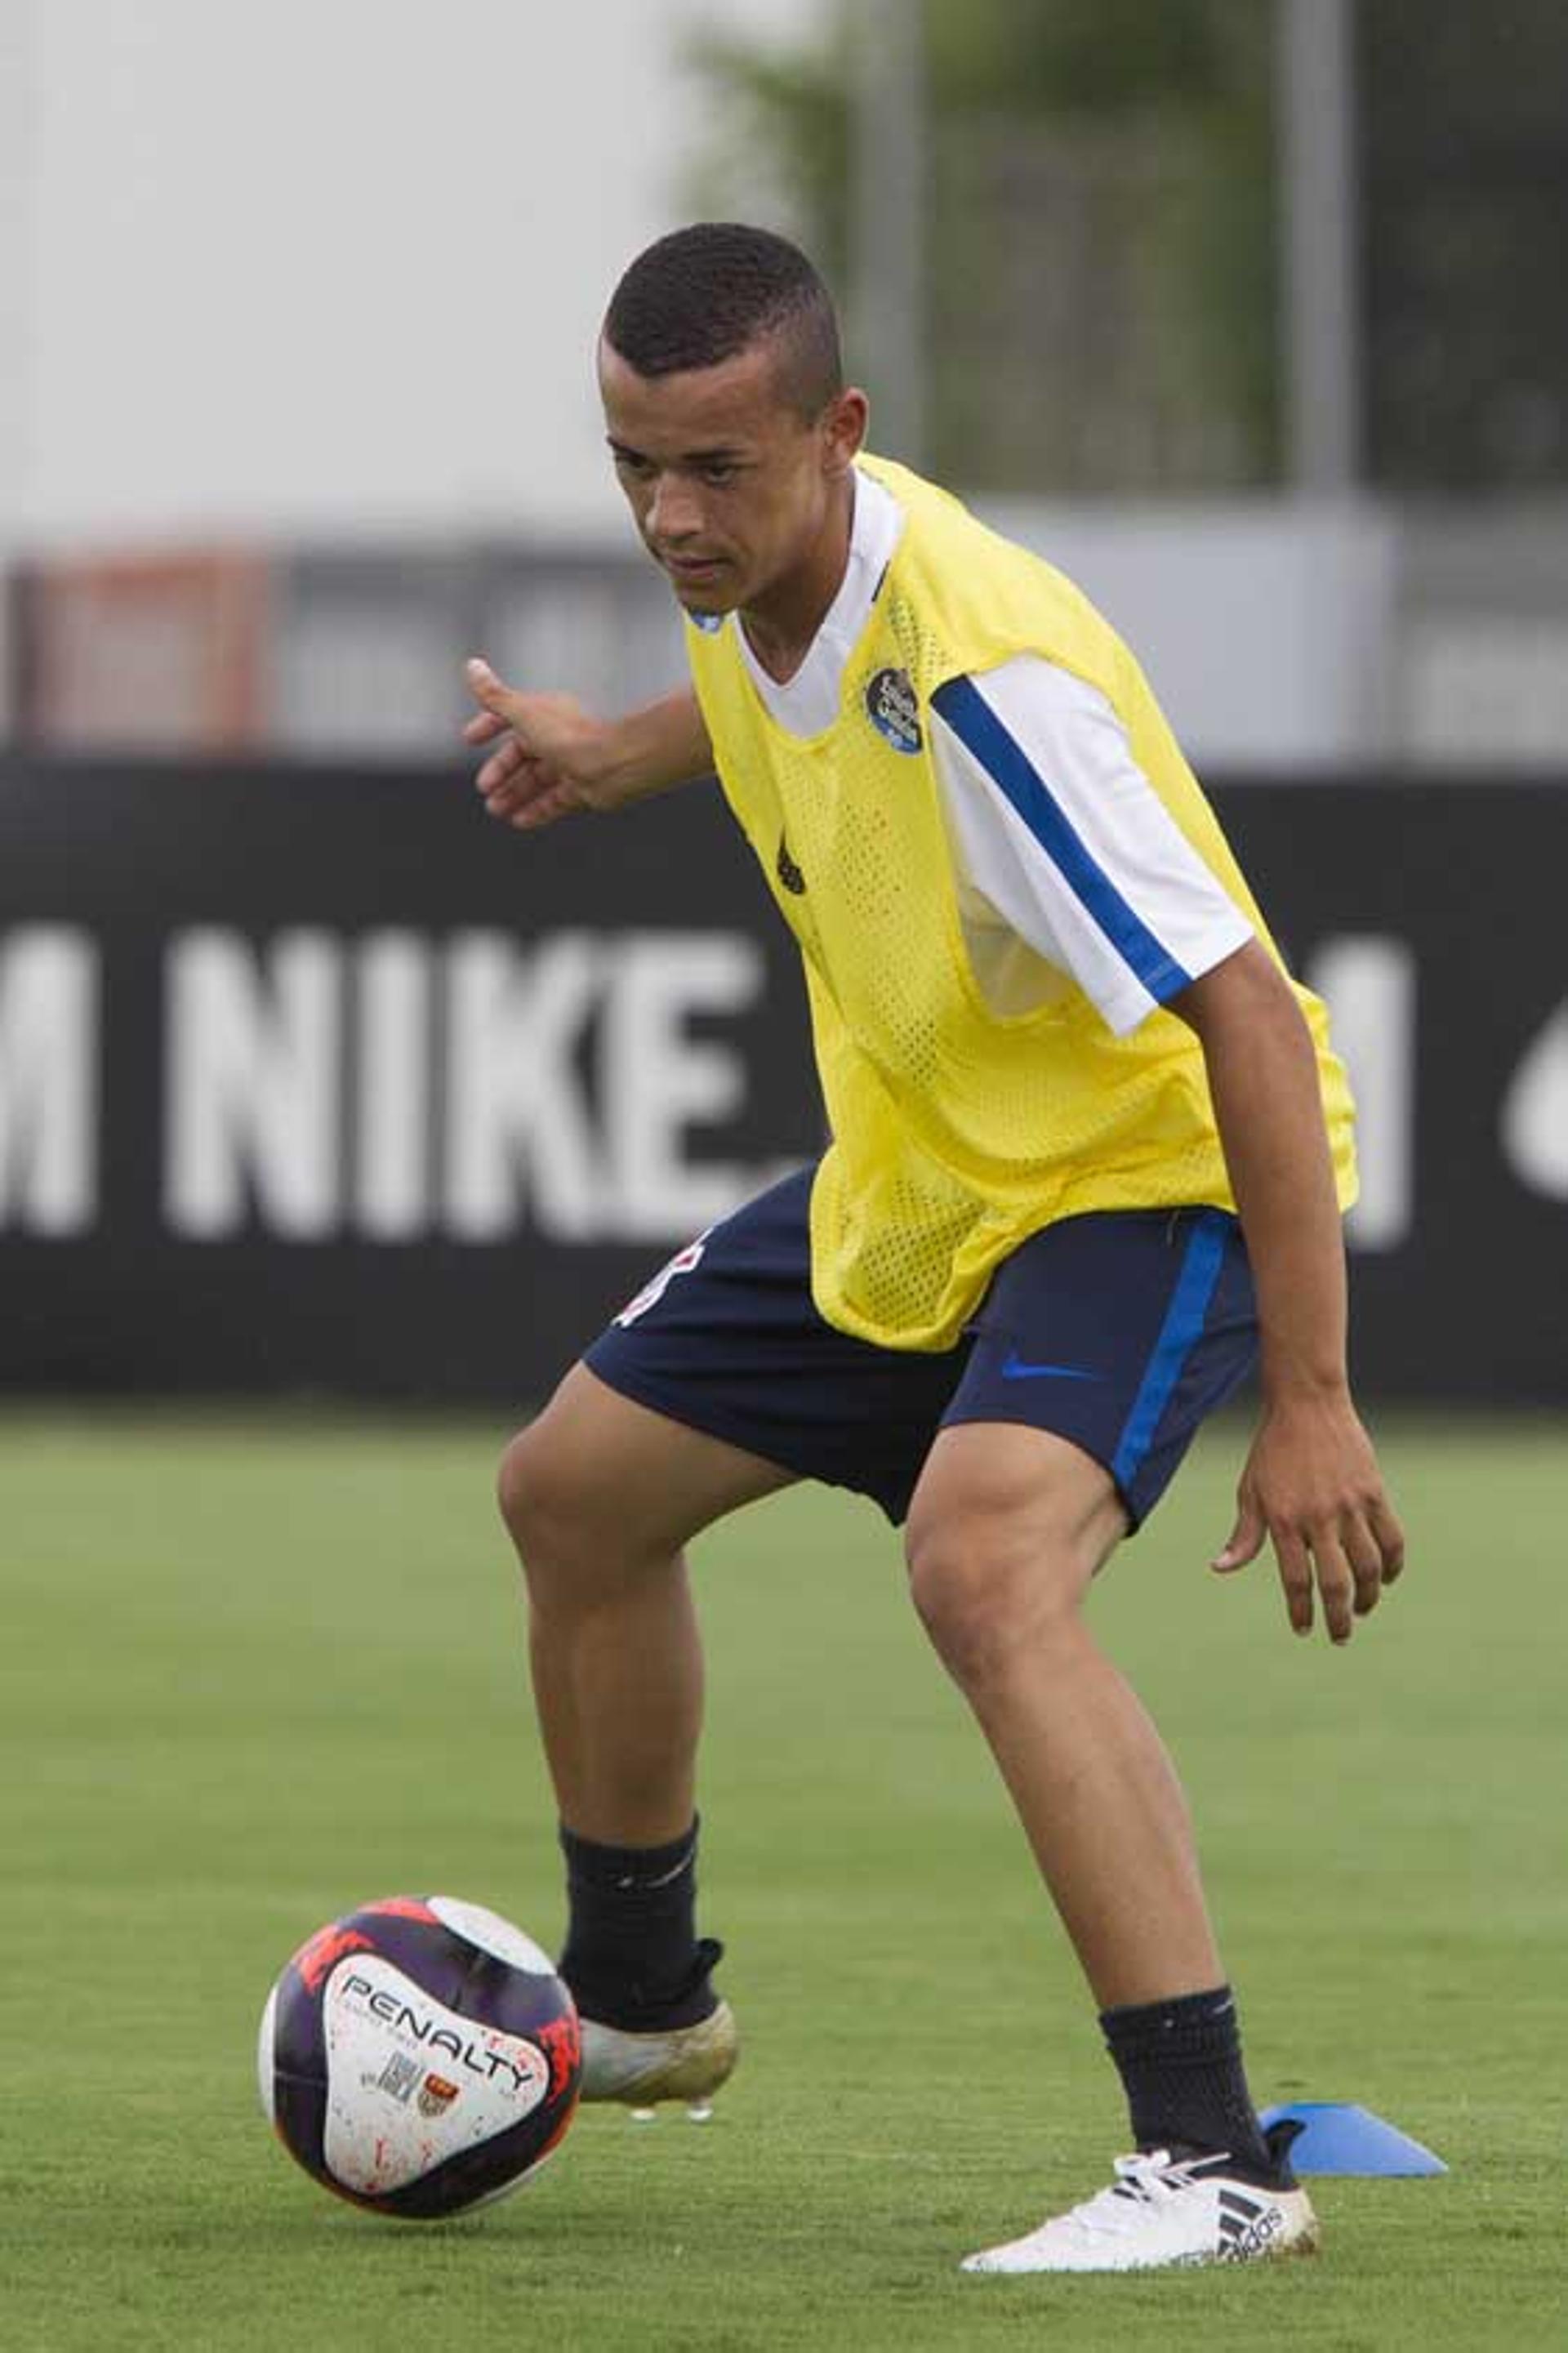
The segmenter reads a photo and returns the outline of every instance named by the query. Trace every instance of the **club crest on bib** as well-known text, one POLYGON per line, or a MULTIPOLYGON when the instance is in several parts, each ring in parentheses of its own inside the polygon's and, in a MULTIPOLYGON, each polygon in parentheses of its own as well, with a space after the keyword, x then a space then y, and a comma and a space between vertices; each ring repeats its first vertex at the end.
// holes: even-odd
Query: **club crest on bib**
POLYGON ((865 691, 865 707, 874 726, 897 751, 909 755, 921 752, 923 741, 919 716, 919 700, 907 670, 889 668, 878 671, 871 679, 865 691))

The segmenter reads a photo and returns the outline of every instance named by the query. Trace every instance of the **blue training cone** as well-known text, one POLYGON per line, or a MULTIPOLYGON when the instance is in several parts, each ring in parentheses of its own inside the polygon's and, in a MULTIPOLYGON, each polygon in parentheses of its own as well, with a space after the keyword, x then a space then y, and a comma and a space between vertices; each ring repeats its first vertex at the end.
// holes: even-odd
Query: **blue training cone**
POLYGON ((1259 2119, 1265 2128, 1283 2120, 1297 2121, 1303 2128, 1290 2149, 1290 2164, 1299 2174, 1318 2175, 1407 2177, 1441 2175, 1449 2168, 1429 2149, 1362 2106, 1352 2104, 1296 2101, 1263 2109, 1259 2119))

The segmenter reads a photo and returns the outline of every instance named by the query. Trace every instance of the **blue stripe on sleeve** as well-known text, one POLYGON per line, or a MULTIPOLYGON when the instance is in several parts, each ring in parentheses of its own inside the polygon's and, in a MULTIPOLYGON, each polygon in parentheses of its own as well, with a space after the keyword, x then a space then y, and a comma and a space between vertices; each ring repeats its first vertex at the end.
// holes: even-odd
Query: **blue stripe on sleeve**
POLYGON ((970 678, 962 675, 945 681, 931 698, 933 707, 1001 790, 1093 920, 1154 1000, 1162 1004, 1190 983, 1192 976, 1143 923, 1091 853, 1020 745, 992 710, 970 678))
POLYGON ((1223 1211, 1209 1208, 1200 1215, 1192 1232, 1162 1329, 1118 1445, 1111 1467, 1113 1475, 1124 1491, 1130 1489, 1152 1443, 1159 1423, 1191 1350, 1201 1335, 1221 1269, 1233 1220, 1223 1211))

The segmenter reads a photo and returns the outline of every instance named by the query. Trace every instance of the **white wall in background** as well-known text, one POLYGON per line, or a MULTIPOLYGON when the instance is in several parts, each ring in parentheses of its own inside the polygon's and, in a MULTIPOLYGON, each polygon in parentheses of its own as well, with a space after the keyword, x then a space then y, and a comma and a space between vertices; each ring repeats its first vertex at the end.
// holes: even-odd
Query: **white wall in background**
POLYGON ((1394 745, 1399 538, 1398 516, 1375 506, 1258 499, 1191 507, 1092 507, 1024 501, 985 505, 987 519, 1040 553, 1078 581, 1131 646, 1190 754, 1209 765, 1298 769, 1379 757, 1394 745))
MULTIPOLYGON (((0 6, 0 575, 13 555, 21 525, 27 408, 21 360, 27 337, 25 290, 28 279, 30 193, 26 146, 26 26, 17 8, 0 6)), ((8 634, 10 620, 8 600, 0 595, 0 742, 11 728, 10 695, 13 658, 8 634)))
POLYGON ((218 533, 329 535, 404 528, 616 528, 591 387, 593 335, 613 281, 635 249, 684 216, 680 172, 698 140, 697 93, 679 68, 680 42, 700 23, 779 38, 816 25, 824 0, 444 0, 438 7, 401 8, 375 0, 5 0, 0 31, 0 537, 71 545, 218 533))

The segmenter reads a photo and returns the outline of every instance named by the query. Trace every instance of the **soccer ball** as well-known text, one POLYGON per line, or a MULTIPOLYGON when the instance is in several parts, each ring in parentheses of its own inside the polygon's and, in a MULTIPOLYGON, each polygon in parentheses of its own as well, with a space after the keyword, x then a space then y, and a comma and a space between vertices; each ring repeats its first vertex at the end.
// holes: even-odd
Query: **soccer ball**
POLYGON ((527 2181, 559 2144, 575 2111, 581 2075, 581 2036, 574 2002, 547 1957, 521 1929, 489 1910, 445 1895, 374 1901, 321 1928, 297 1952, 274 1985, 262 2015, 257 2060, 262 2105, 287 2149, 319 2182, 363 2207, 399 2218, 432 2220, 508 2195, 527 2181))

